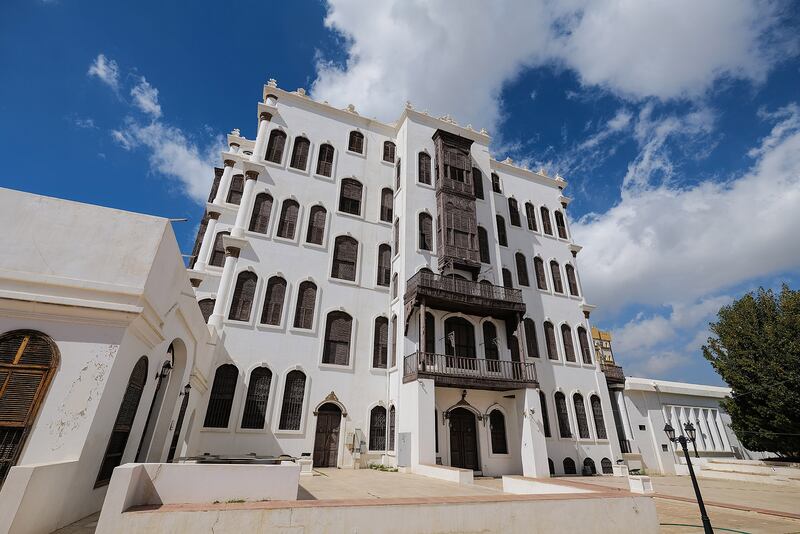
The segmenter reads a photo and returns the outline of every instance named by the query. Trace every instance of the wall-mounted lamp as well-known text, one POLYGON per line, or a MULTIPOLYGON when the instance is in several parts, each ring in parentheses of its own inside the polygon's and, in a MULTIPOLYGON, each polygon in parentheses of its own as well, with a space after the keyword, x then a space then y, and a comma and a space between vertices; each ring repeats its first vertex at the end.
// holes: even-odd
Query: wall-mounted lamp
POLYGON ((183 392, 180 394, 184 396, 189 395, 191 388, 191 386, 188 382, 183 389, 183 392))

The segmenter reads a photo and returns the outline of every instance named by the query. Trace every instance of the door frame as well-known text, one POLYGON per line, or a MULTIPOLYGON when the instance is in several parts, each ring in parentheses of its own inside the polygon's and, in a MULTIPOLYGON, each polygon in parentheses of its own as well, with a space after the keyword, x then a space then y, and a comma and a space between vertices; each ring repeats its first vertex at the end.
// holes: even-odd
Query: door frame
MULTIPOLYGON (((327 400, 321 403, 314 412, 315 417, 314 438, 312 448, 312 462, 314 459, 316 449, 317 429, 319 422, 319 416, 321 412, 331 413, 333 410, 329 412, 321 409, 328 403, 338 409, 340 416, 336 450, 336 466, 324 466, 339 468, 342 466, 343 458, 342 449, 343 451, 343 441, 342 434, 345 426, 343 422, 346 416, 346 411, 344 411, 340 403, 327 400)), ((319 466, 314 465, 315 468, 319 466)))
MULTIPOLYGON (((473 469, 473 472, 478 473, 482 473, 481 454, 480 455, 481 445, 480 433, 478 429, 478 414, 471 410, 465 406, 460 406, 448 411, 450 413, 457 410, 463 410, 471 415, 475 426, 475 430, 474 434, 475 438, 475 449, 477 469, 473 469)), ((451 467, 453 467, 452 448, 452 438, 451 415, 448 414, 447 437, 448 446, 447 450, 449 463, 451 467)))

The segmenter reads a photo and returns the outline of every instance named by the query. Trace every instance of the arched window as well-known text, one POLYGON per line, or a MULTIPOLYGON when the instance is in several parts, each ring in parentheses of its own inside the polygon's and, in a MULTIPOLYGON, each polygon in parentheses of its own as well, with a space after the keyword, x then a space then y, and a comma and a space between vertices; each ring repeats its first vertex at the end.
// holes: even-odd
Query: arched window
POLYGON ((495 173, 491 173, 492 190, 496 193, 502 193, 499 176, 495 173))
POLYGON ((517 201, 513 198, 508 198, 508 205, 510 221, 511 225, 519 227, 521 226, 521 220, 517 201))
POLYGON ((349 314, 341 311, 333 311, 328 314, 326 322, 325 337, 325 342, 323 352, 323 363, 328 364, 345 365, 349 364, 351 338, 352 318, 349 314))
POLYGON ((535 273, 537 284, 537 288, 543 290, 547 291, 547 281, 544 268, 543 261, 540 257, 534 257, 534 263, 535 273))
POLYGON ((429 185, 431 184, 431 158, 427 153, 421 152, 418 156, 418 182, 429 185))
POLYGON ((502 216, 496 215, 497 230, 498 236, 498 244, 502 246, 508 246, 507 236, 506 231, 505 222, 502 216))
POLYGON ((528 201, 525 205, 526 216, 527 220, 528 229, 532 231, 536 231, 537 229, 535 213, 535 209, 533 205, 528 201))
POLYGON ((391 286, 391 298, 393 299, 397 298, 398 294, 398 276, 396 272, 392 277, 391 286))
POLYGON ((315 307, 315 303, 317 287, 312 281, 305 281, 300 284, 298 292, 294 322, 294 328, 312 329, 315 307))
POLYGON ((350 214, 356 215, 360 215, 361 213, 362 184, 356 180, 351 178, 346 178, 342 180, 341 185, 339 205, 339 211, 350 214))
POLYGON ((309 243, 322 245, 324 239, 327 211, 323 206, 315 205, 310 210, 306 241, 309 243))
POLYGON ((286 280, 279 276, 274 276, 269 279, 268 283, 261 316, 261 324, 278 325, 281 323, 282 313, 284 303, 287 284, 286 280))
POLYGON ((257 275, 250 271, 242 271, 237 278, 229 312, 228 320, 249 321, 257 283, 257 275))
POLYGON ((373 353, 373 367, 378 368, 387 368, 388 352, 388 318, 380 316, 375 319, 374 326, 373 353))
POLYGON ((607 434, 604 422, 604 418, 600 399, 597 395, 591 395, 590 400, 596 433, 598 439, 607 439, 607 434))
POLYGON ((563 460, 563 464, 564 474, 577 474, 576 470, 576 466, 574 460, 568 457, 563 460))
POLYGON ((381 194, 380 220, 386 222, 391 222, 393 215, 393 193, 392 189, 388 188, 383 188, 381 194))
POLYGON ((553 235, 552 225, 548 209, 544 206, 540 207, 540 211, 544 233, 548 235, 553 235))
POLYGON ((550 262, 551 273, 553 279, 554 291, 558 293, 564 293, 563 286, 560 271, 559 264, 554 260, 550 262))
POLYGON ((511 272, 506 268, 502 268, 502 272, 503 286, 507 288, 513 288, 513 282, 511 272))
POLYGON ((391 247, 387 244, 380 244, 378 250, 377 279, 377 285, 387 287, 390 285, 391 271, 391 247))
POLYGON ((331 177, 332 173, 333 160, 334 156, 334 149, 332 145, 328 144, 321 144, 319 152, 316 173, 317 174, 322 176, 331 177))
POLYGON ((243 195, 244 187, 244 175, 238 174, 232 177, 229 189, 227 198, 227 202, 231 204, 239 205, 241 201, 243 195))
POLYGON ((577 282, 574 267, 570 264, 566 264, 565 269, 568 283, 569 291, 572 296, 579 296, 577 282))
POLYGON ((561 333, 563 342, 565 357, 566 361, 572 362, 576 362, 576 357, 574 349, 571 328, 565 324, 561 324, 561 333))
POLYGON ((270 135, 266 152, 265 159, 267 161, 279 164, 281 163, 286 139, 286 133, 276 129, 270 133, 270 135))
POLYGON ((301 371, 297 370, 292 370, 287 375, 283 395, 282 407, 279 422, 279 430, 300 430, 305 390, 306 375, 301 371))
POLYGON ((529 280, 527 270, 527 263, 525 257, 522 253, 516 252, 515 257, 516 267, 519 284, 525 286, 529 286, 529 280))
POLYGON ((553 460, 550 458, 548 458, 548 462, 549 474, 552 476, 556 475, 555 474, 555 469, 553 460))
POLYGON ((389 363, 391 367, 394 367, 396 363, 396 350, 397 328, 397 316, 393 314, 390 323, 389 353, 390 359, 389 363))
POLYGON ((597 474, 596 467, 594 461, 590 458, 586 457, 583 462, 584 470, 590 472, 592 476, 597 474))
POLYGON ((540 357, 537 335, 534 321, 530 318, 525 318, 523 322, 524 326, 525 337, 526 339, 528 356, 538 358, 540 357))
POLYGON ((395 190, 399 190, 401 186, 401 161, 402 160, 398 159, 395 168, 395 190))
POLYGON ((419 218, 418 222, 419 228, 419 248, 422 250, 433 251, 433 230, 432 217, 428 214, 423 212, 419 214, 419 218))
POLYGON ((480 226, 479 226, 477 230, 479 249, 480 261, 483 263, 490 263, 490 255, 489 248, 488 235, 486 229, 480 226))
MULTIPOLYGON (((495 325, 491 322, 487 321, 483 323, 482 331, 483 329, 484 354, 486 360, 499 360, 499 342, 497 336, 497 331, 495 325)), ((497 371, 498 370, 497 366, 493 369, 490 363, 489 369, 497 371)))
POLYGON ((299 204, 294 200, 288 199, 283 202, 277 233, 278 237, 294 240, 296 230, 299 212, 299 204))
POLYGON ((603 474, 613 474, 613 468, 612 463, 609 459, 604 457, 601 461, 601 469, 603 474))
POLYGON ((241 424, 241 428, 252 429, 263 429, 264 427, 269 396, 272 377, 272 373, 267 367, 258 367, 251 372, 250 377, 241 424))
POLYGON ((297 137, 295 140, 290 163, 290 167, 301 170, 306 170, 310 146, 310 143, 308 139, 304 137, 297 137))
POLYGON ((554 213, 555 219, 558 235, 560 238, 567 239, 567 234, 564 216, 562 212, 557 209, 554 213))
POLYGON ((357 153, 362 154, 364 149, 364 135, 357 131, 351 131, 349 135, 348 150, 357 153))
POLYGON ((484 199, 484 196, 481 171, 478 168, 474 167, 472 168, 473 184, 473 190, 474 196, 478 199, 484 199))
POLYGON ((496 409, 489 414, 489 418, 491 439, 491 445, 493 454, 508 454, 508 449, 506 437, 505 418, 501 411, 496 409))
POLYGON ((399 219, 395 219, 394 224, 393 232, 394 246, 394 254, 398 253, 399 249, 399 235, 400 231, 399 224, 399 219))
MULTIPOLYGON (((138 408, 143 390, 148 376, 148 359, 143 355, 133 367, 112 429, 95 484, 95 487, 106 485, 110 480, 114 468, 121 464, 122 459, 138 408)), ((0 463, 0 482, 4 477, 8 469, 0 463)), ((7 391, 4 395, 12 395, 7 391)), ((17 458, 12 458, 13 462, 17 458)))
POLYGON ((547 351, 549 359, 554 360, 558 360, 558 354, 555 335, 553 324, 549 320, 544 323, 545 338, 547 351))
POLYGON ((542 413, 543 430, 545 437, 551 437, 550 423, 549 418, 547 405, 545 393, 540 390, 539 394, 542 413))
POLYGON ((578 326, 577 330, 579 342, 583 363, 588 364, 592 363, 591 353, 588 339, 587 332, 582 326, 578 326))
POLYGON ((445 345, 445 351, 447 355, 453 355, 463 357, 475 358, 476 354, 475 347, 475 338, 473 325, 465 319, 460 317, 451 317, 446 319, 444 325, 445 333, 444 337, 445 345))
POLYGON ((396 413, 395 406, 391 406, 389 412, 389 432, 388 430, 389 445, 388 450, 395 450, 395 419, 396 413))
POLYGON ((225 249, 223 239, 224 235, 230 235, 229 231, 218 232, 215 238, 212 252, 209 261, 209 265, 214 266, 221 267, 224 265, 225 257, 225 249))
POLYGON ((436 353, 436 348, 435 344, 436 340, 436 334, 435 332, 436 328, 435 324, 436 324, 434 316, 430 313, 428 311, 425 315, 425 329, 426 329, 424 342, 425 346, 424 351, 430 353, 436 353))
POLYGON ((573 395, 573 400, 579 436, 582 439, 587 439, 590 437, 584 402, 582 395, 577 393, 573 395))
POLYGON ((387 421, 386 414, 386 409, 382 406, 374 406, 370 412, 369 448, 371 450, 376 451, 385 449, 386 441, 386 425, 387 421))
POLYGON ((340 279, 354 281, 356 277, 356 272, 358 248, 358 243, 354 238, 347 236, 337 236, 335 241, 331 277, 340 279))
POLYGON ((250 220, 249 231, 263 234, 267 233, 268 224, 270 218, 273 199, 268 193, 260 193, 254 198, 253 209, 250 220))
POLYGON ((554 396, 556 408, 560 437, 565 438, 571 438, 571 432, 569 422, 569 418, 564 394, 560 392, 556 392, 554 396))
POLYGON ((198 303, 201 312, 206 323, 208 323, 208 321, 213 312, 215 304, 215 299, 207 298, 199 301, 198 303))
POLYGON ((204 423, 204 427, 209 428, 227 428, 232 407, 238 378, 238 370, 236 366, 232 364, 223 364, 218 367, 215 373, 214 379, 208 402, 204 423))
POLYGON ((395 148, 396 150, 395 144, 390 141, 385 141, 383 147, 383 160, 390 163, 394 163, 395 159, 395 148))

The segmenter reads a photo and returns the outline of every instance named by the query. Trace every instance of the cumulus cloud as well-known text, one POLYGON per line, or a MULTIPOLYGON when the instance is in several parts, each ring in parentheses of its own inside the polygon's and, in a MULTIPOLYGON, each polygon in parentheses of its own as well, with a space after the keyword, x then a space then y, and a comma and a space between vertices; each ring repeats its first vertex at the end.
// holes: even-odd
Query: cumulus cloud
POLYGON ((86 75, 96 77, 115 91, 119 90, 119 68, 117 62, 112 59, 108 59, 104 54, 100 53, 91 64, 86 75))
POLYGON ((158 119, 162 113, 160 105, 158 102, 158 90, 148 83, 144 77, 141 77, 136 85, 131 89, 130 94, 133 99, 133 104, 146 114, 158 119))

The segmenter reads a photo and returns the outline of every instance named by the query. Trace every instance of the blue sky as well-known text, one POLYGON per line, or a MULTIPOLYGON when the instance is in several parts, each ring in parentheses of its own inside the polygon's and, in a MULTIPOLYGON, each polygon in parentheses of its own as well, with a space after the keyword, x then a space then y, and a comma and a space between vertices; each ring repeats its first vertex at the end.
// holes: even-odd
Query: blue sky
POLYGON ((578 259, 587 300, 599 305, 592 323, 614 331, 617 358, 629 374, 719 384, 718 378, 699 352, 718 306, 758 286, 800 285, 800 62, 800 9, 796 3, 764 0, 673 0, 668 2, 554 1, 447 2, 332 0, 328 2, 105 2, 90 0, 6 0, 0 7, 0 146, 2 186, 189 221, 174 224, 182 249, 188 253, 225 134, 235 127, 253 138, 261 86, 272 77, 285 89, 306 88, 313 97, 343 107, 352 102, 361 114, 392 121, 408 99, 419 109, 489 129, 496 157, 567 177, 571 225, 575 240, 585 246, 578 259))

